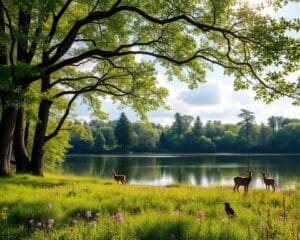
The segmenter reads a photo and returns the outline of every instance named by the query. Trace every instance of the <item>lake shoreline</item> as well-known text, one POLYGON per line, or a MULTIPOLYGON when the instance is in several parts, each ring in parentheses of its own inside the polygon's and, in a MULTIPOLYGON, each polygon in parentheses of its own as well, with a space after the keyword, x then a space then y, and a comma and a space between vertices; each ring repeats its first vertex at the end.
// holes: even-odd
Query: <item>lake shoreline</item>
POLYGON ((139 157, 154 156, 152 157, 165 156, 175 157, 180 156, 300 156, 300 153, 248 153, 250 154, 244 153, 172 153, 148 153, 144 152, 146 153, 102 153, 96 154, 92 153, 88 154, 87 153, 81 154, 67 154, 66 157, 87 156, 96 156, 111 157, 109 156, 116 157, 135 157, 135 156, 139 157))
POLYGON ((149 154, 104 155, 92 155, 79 154, 67 156, 62 168, 64 173, 80 176, 93 176, 103 178, 112 178, 112 172, 115 171, 119 174, 124 174, 129 182, 140 185, 158 185, 163 186, 175 183, 181 183, 189 185, 208 186, 215 185, 232 186, 233 177, 247 175, 246 170, 250 169, 254 171, 252 178, 252 184, 254 188, 264 188, 261 172, 266 171, 268 177, 274 178, 278 188, 294 185, 295 181, 299 179, 300 171, 300 155, 284 155, 278 154, 260 155, 256 154, 252 155, 244 154, 149 154))

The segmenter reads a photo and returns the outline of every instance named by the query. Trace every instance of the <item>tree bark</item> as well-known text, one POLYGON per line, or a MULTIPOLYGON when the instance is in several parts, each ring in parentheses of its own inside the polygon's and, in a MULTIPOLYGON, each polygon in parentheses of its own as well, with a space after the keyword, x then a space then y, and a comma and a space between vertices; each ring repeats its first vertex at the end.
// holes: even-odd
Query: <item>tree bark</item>
MULTIPOLYGON (((0 122, 0 175, 5 175, 10 173, 11 147, 12 147, 13 135, 15 124, 16 114, 17 110, 12 106, 8 106, 7 102, 9 101, 9 96, 6 92, 0 91, 1 108, 2 110, 0 122)), ((0 64, 5 65, 7 64, 7 46, 0 40, 0 64)), ((4 9, 3 5, 2 0, 0 0, 0 35, 5 33, 4 9)))
POLYGON ((27 122, 26 120, 25 131, 24 135, 25 133, 24 140, 25 148, 28 149, 28 142, 29 134, 30 124, 29 120, 27 122))
MULTIPOLYGON (((15 124, 17 114, 17 110, 13 107, 6 107, 2 102, 2 114, 0 124, 0 136, 1 134, 0 143, 0 175, 6 175, 10 173, 11 171, 10 165, 11 157, 11 151, 12 147, 15 124)), ((4 98, 2 95, 2 100, 3 102, 4 98)))
MULTIPOLYGON (((32 151, 31 162, 32 173, 35 175, 39 176, 43 176, 44 164, 43 156, 44 154, 45 137, 49 118, 50 106, 51 108, 52 102, 49 100, 45 99, 41 101, 39 108, 38 117, 39 120, 36 125, 33 143, 33 147, 32 151)), ((42 77, 42 92, 44 92, 49 88, 50 82, 50 77, 49 75, 42 77)))
POLYGON ((14 144, 13 142, 14 155, 16 163, 16 171, 17 173, 21 173, 30 172, 30 164, 27 150, 25 142, 25 138, 26 134, 25 135, 24 116, 24 108, 22 105, 18 110, 17 114, 15 131, 14 132, 14 144))

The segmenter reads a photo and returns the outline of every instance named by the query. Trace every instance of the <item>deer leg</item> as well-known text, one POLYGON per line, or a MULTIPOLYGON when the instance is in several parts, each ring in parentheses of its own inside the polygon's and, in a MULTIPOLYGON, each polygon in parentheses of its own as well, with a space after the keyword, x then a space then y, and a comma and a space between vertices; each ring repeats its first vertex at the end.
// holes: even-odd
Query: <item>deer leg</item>
POLYGON ((272 184, 273 192, 275 192, 275 186, 273 185, 272 184))

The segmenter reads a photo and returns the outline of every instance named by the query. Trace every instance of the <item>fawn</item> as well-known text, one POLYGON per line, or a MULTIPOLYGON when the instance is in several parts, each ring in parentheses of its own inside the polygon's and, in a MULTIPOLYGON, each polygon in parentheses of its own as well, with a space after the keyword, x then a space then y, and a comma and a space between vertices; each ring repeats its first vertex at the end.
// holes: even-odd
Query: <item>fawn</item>
POLYGON ((233 189, 238 191, 239 191, 239 186, 242 185, 244 186, 244 191, 247 192, 248 192, 248 188, 251 180, 252 174, 253 172, 249 170, 247 171, 248 173, 248 177, 242 177, 240 176, 234 177, 234 182, 235 184, 233 189))
POLYGON ((115 171, 113 171, 113 174, 114 178, 117 182, 121 182, 121 184, 126 184, 127 183, 126 176, 124 175, 117 175, 115 171))
POLYGON ((266 186, 266 190, 269 190, 271 185, 271 188, 272 186, 274 193, 275 191, 275 179, 273 178, 266 178, 266 174, 265 172, 261 172, 263 177, 264 182, 266 186))

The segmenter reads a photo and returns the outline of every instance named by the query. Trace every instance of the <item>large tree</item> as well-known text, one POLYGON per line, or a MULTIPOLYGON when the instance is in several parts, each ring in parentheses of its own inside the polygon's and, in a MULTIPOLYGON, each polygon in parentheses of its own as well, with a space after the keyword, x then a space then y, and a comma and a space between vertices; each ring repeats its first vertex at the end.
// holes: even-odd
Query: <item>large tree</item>
POLYGON ((123 152, 128 152, 128 150, 133 140, 133 132, 131 124, 124 113, 121 113, 120 117, 117 122, 116 125, 115 130, 115 134, 117 142, 117 144, 121 146, 123 152))
POLYGON ((254 113, 245 109, 241 109, 241 113, 238 116, 243 119, 239 122, 240 127, 239 130, 239 135, 241 138, 246 140, 246 150, 249 151, 249 148, 252 142, 254 141, 257 134, 255 126, 255 118, 254 113))
POLYGON ((195 137, 199 137, 202 133, 202 128, 203 126, 199 116, 197 116, 192 129, 192 136, 195 137))
MULTIPOLYGON (((251 7, 242 1, 232 0, 221 1, 217 0, 169 1, 150 2, 137 0, 132 1, 118 0, 54 0, 50 1, 38 0, 0 0, 0 93, 1 105, 0 134, 0 174, 7 174, 10 170, 10 160, 13 145, 17 166, 30 161, 26 144, 26 134, 24 106, 26 106, 29 88, 37 80, 41 85, 42 98, 38 115, 40 119, 36 127, 36 136, 31 164, 35 173, 41 175, 42 160, 50 105, 54 98, 49 92, 56 79, 55 75, 67 71, 66 83, 71 83, 72 88, 79 80, 80 86, 76 86, 76 91, 94 84, 90 82, 90 73, 79 74, 78 66, 88 60, 97 63, 109 63, 114 69, 123 70, 131 75, 131 83, 126 86, 132 90, 153 88, 141 98, 140 93, 130 95, 135 98, 121 96, 117 99, 113 98, 118 90, 118 85, 110 88, 108 94, 112 93, 113 99, 132 107, 138 112, 142 114, 159 106, 166 94, 157 92, 154 67, 156 63, 164 67, 170 78, 176 77, 194 87, 205 79, 205 70, 214 65, 223 67, 225 73, 234 76, 236 89, 253 87, 258 97, 268 102, 283 95, 289 96, 298 101, 297 82, 285 81, 286 76, 299 69, 299 42, 288 33, 299 30, 297 20, 276 19, 261 14, 259 8, 251 7), (138 81, 152 66, 152 79, 150 84, 145 81, 138 81), (143 61, 147 66, 141 64, 134 58, 138 55, 144 56, 143 61), (148 105, 136 100, 140 98, 148 99, 148 105)), ((280 0, 271 0, 270 4, 279 7, 283 5, 280 0)), ((104 88, 109 88, 109 82, 104 88)), ((118 84, 124 80, 119 79, 118 84)), ((73 92, 73 98, 77 93, 73 92)))

